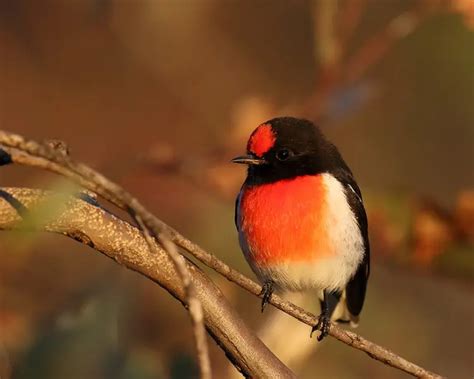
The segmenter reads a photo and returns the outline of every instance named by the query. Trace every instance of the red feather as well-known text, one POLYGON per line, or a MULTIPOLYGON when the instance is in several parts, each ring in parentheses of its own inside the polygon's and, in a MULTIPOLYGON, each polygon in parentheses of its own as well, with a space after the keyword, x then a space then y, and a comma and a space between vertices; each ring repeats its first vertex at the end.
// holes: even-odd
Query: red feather
POLYGON ((292 179, 279 181, 274 183, 244 188, 240 205, 240 217, 241 231, 244 235, 252 253, 253 258, 257 264, 263 265, 287 262, 309 262, 334 253, 328 239, 327 226, 324 222, 327 208, 326 199, 326 187, 321 174, 313 176, 303 176, 292 179))
POLYGON ((258 156, 258 157, 262 157, 267 151, 271 149, 275 142, 275 135, 270 124, 262 124, 253 132, 249 140, 247 148, 250 152, 258 156))

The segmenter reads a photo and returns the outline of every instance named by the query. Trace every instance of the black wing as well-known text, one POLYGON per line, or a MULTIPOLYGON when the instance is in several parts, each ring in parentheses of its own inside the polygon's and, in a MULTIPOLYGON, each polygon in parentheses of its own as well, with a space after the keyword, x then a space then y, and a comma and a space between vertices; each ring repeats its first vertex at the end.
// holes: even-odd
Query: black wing
POLYGON ((361 191, 349 169, 342 169, 332 174, 343 184, 349 204, 357 219, 363 239, 365 249, 363 258, 355 274, 346 287, 346 299, 347 307, 350 313, 355 316, 359 315, 363 307, 366 291, 367 283, 370 271, 370 248, 368 234, 368 224, 367 217, 363 203, 361 191))
POLYGON ((237 197, 235 201, 235 205, 234 220, 235 225, 238 231, 240 231, 240 227, 239 223, 240 223, 239 217, 240 207, 240 203, 241 195, 243 191, 244 187, 242 186, 237 197))

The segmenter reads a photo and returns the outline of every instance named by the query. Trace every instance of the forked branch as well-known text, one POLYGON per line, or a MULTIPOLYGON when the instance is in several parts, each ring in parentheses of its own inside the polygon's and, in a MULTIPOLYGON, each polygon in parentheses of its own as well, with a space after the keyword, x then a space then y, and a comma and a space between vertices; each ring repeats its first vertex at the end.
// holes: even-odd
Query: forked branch
MULTIPOLYGON (((145 276, 160 285, 185 306, 186 302, 186 295, 184 286, 178 275, 175 264, 161 246, 152 240, 153 249, 150 249, 144 235, 140 230, 103 209, 92 201, 85 200, 75 197, 41 190, 17 188, 0 188, 0 231, 21 228, 24 215, 37 210, 39 205, 43 203, 53 204, 61 210, 53 220, 47 220, 41 225, 37 225, 37 230, 62 234, 89 246, 122 265, 145 276)), ((202 305, 204 313, 204 322, 209 333, 223 349, 231 361, 247 377, 295 378, 294 374, 276 358, 273 354, 246 325, 213 282, 196 266, 187 259, 183 259, 196 292, 196 297, 202 305)))
MULTIPOLYGON (((212 268, 233 282, 255 295, 259 294, 262 287, 236 271, 180 234, 146 210, 138 201, 116 184, 107 179, 99 173, 84 165, 73 161, 67 156, 58 153, 52 148, 33 141, 28 141, 20 136, 0 131, 0 146, 4 151, 4 161, 23 164, 49 170, 65 176, 87 189, 96 193, 125 210, 132 210, 154 234, 167 233, 175 244, 187 251, 203 263, 212 268)), ((332 324, 329 334, 348 345, 365 352, 374 359, 418 377, 429 378, 440 378, 440 376, 412 363, 383 347, 373 343, 354 333, 340 328, 332 324)), ((270 302, 276 307, 312 327, 317 321, 316 317, 293 304, 273 295, 270 302)), ((270 353, 267 358, 271 360, 273 367, 278 367, 285 373, 283 377, 290 377, 294 375, 270 353)), ((236 341, 232 341, 235 355, 230 359, 242 358, 240 354, 246 353, 251 354, 248 347, 238 346, 236 341)), ((142 268, 136 259, 131 259, 131 264, 126 266, 142 273, 142 268)), ((203 300, 209 301, 200 289, 206 317, 210 317, 209 312, 203 300)), ((199 272, 199 277, 207 279, 195 266, 190 265, 190 273, 199 272)), ((250 375, 252 367, 241 367, 250 375)), ((206 325, 213 336, 214 331, 206 321, 206 325)), ((248 360, 240 360, 240 364, 248 364, 248 360)), ((252 363, 256 363, 253 357, 249 357, 252 363)), ((217 342, 222 343, 221 338, 216 338, 217 342)), ((226 352, 231 347, 225 346, 226 352)), ((231 329, 235 331, 234 324, 231 329)), ((219 330, 225 334, 225 330, 219 330)), ((261 350, 254 353, 262 353, 261 350)), ((159 266, 155 269, 160 270, 159 266)))

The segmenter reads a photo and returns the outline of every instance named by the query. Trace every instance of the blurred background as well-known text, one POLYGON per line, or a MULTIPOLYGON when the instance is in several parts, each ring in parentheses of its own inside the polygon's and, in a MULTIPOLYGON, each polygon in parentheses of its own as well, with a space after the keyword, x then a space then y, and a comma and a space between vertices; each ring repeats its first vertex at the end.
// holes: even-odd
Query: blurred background
MULTIPOLYGON (((470 0, 336 0, 306 1, 194 0, 190 1, 152 0, 0 0, 0 128, 38 140, 57 138, 67 142, 75 159, 85 162, 125 187, 161 218, 238 270, 254 278, 240 251, 233 222, 234 198, 245 175, 244 169, 228 163, 230 158, 244 151, 247 136, 261 122, 280 115, 302 116, 316 121, 340 149, 356 175, 368 207, 373 263, 368 295, 358 333, 427 368, 453 378, 474 377, 474 164, 474 2, 470 0)), ((57 235, 0 232, 0 378, 196 378, 197 374, 190 321, 184 309, 160 287, 104 258, 87 247, 57 235)), ((271 308, 261 315, 259 300, 210 271, 219 287, 269 347, 302 378, 401 378, 406 376, 330 338, 320 345, 309 337, 309 328, 271 308)), ((0 185, 51 188, 64 185, 58 177, 25 167, 1 167, 0 185)), ((210 340, 214 377, 238 377, 220 349, 210 340)), ((315 296, 287 296, 313 312, 318 312, 315 296)))

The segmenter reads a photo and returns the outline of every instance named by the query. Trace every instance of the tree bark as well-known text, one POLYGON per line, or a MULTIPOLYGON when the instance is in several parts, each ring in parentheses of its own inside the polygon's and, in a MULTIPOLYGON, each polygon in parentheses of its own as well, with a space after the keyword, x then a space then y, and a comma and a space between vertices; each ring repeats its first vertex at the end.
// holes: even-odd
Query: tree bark
MULTIPOLYGON (((46 191, 20 188, 2 188, 0 192, 0 229, 6 230, 21 228, 23 216, 45 201, 55 205, 59 211, 54 218, 36 226, 35 229, 65 235, 91 247, 122 265, 147 277, 160 285, 184 305, 185 301, 185 292, 170 256, 157 244, 152 254, 143 235, 138 229, 108 212, 96 204, 93 199, 85 200, 71 196, 66 198, 62 195, 46 191)), ((244 376, 257 378, 295 378, 295 374, 280 361, 245 324, 220 291, 196 265, 187 260, 187 265, 198 297, 203 307, 206 327, 208 331, 234 364, 241 370, 244 376)))

